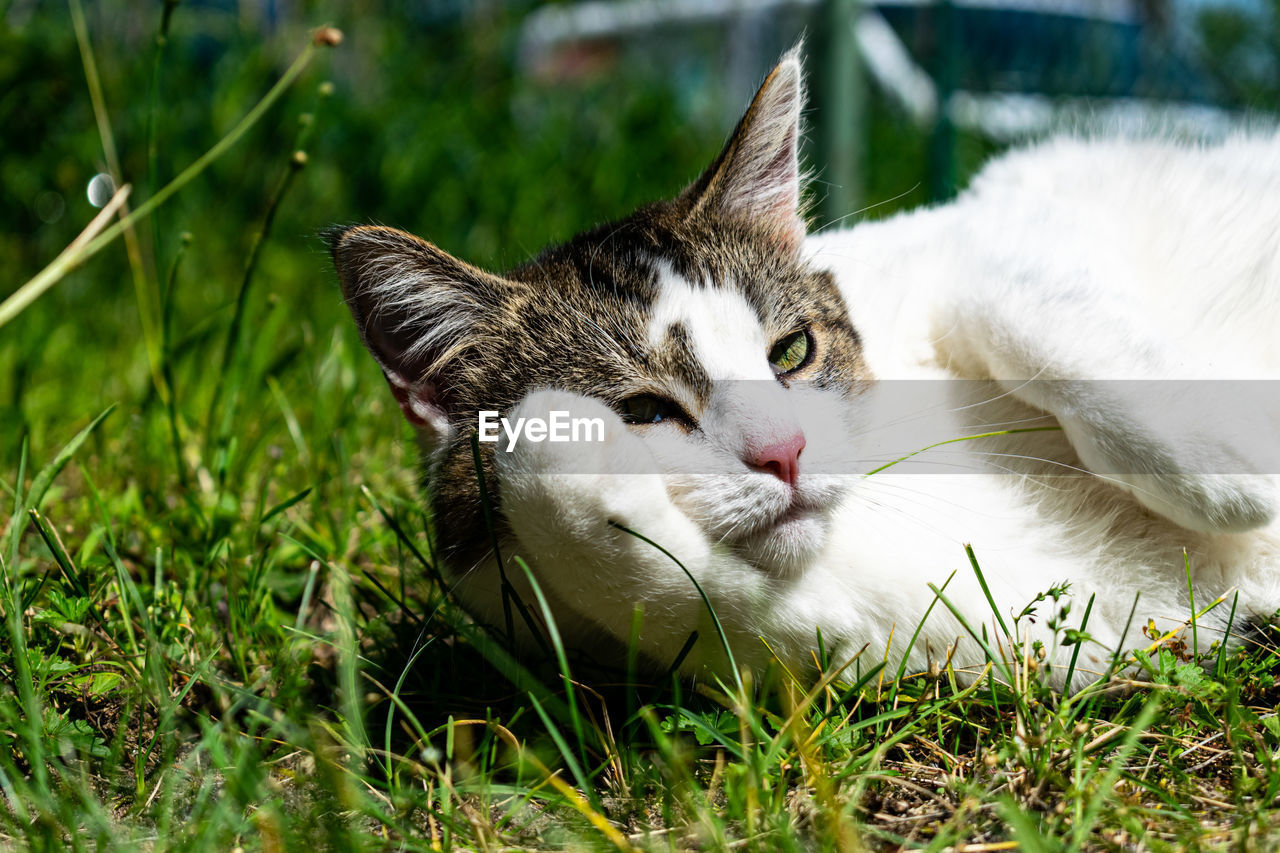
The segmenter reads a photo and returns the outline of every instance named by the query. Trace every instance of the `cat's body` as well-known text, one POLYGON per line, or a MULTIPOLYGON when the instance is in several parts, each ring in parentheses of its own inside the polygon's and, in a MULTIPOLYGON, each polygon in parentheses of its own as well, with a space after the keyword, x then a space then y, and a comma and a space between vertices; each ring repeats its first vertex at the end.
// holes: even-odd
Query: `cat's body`
MULTIPOLYGON (((508 582, 528 605, 535 597, 512 556, 528 561, 569 645, 608 657, 634 637, 648 662, 668 666, 698 631, 684 668, 725 667, 716 628, 691 574, 713 604, 738 663, 760 668, 774 655, 793 670, 812 667, 819 632, 832 661, 900 659, 927 610, 931 614, 910 654, 917 667, 955 643, 954 664, 976 671, 984 654, 949 608, 995 637, 995 617, 963 546, 969 543, 1005 623, 1041 592, 1069 582, 1074 627, 1093 596, 1078 681, 1097 674, 1112 650, 1141 646, 1148 617, 1165 631, 1189 619, 1188 570, 1199 608, 1222 595, 1229 600, 1200 623, 1204 644, 1219 636, 1238 589, 1237 627, 1280 608, 1280 536, 1274 530, 1275 421, 1264 402, 1241 401, 1241 387, 1190 381, 1280 376, 1280 140, 1244 137, 1204 151, 1159 142, 1059 141, 1009 155, 989 167, 955 204, 806 238, 797 212, 799 69, 794 53, 770 76, 720 159, 682 196, 580 237, 499 278, 465 266, 427 244, 386 228, 353 228, 335 235, 334 251, 349 304, 407 415, 427 436, 432 495, 456 593, 482 621, 502 626, 509 617, 475 482, 470 436, 481 408, 527 417, 565 411, 605 422, 605 441, 481 446, 508 582)), ((1028 630, 1045 644, 1059 684, 1072 651, 1054 643, 1045 604, 1028 630)))
MULTIPOLYGON (((958 547, 970 542, 1004 617, 1056 582, 1069 580, 1077 603, 1096 595, 1088 632, 1113 651, 1147 645, 1141 630, 1149 616, 1165 631, 1190 618, 1186 566, 1191 566, 1199 609, 1223 594, 1228 601, 1203 622, 1220 628, 1239 589, 1238 629, 1250 619, 1267 619, 1280 605, 1280 536, 1231 492, 1240 487, 1269 507, 1270 477, 1277 472, 1274 393, 1266 383, 1226 381, 1280 377, 1280 137, 1238 137, 1206 148, 1155 139, 1058 139, 1006 155, 986 168, 956 203, 808 238, 811 261, 834 272, 862 339, 867 368, 881 380, 1001 380, 997 391, 979 383, 948 383, 957 410, 943 431, 954 436, 1041 424, 1042 408, 1062 413, 1064 401, 1046 400, 1059 379, 1087 379, 1075 400, 1091 419, 1119 416, 1134 433, 1121 447, 1137 448, 1137 434, 1174 433, 1178 463, 1207 475, 1209 495, 1187 493, 1177 505, 1142 490, 1156 485, 1138 475, 1138 463, 1090 461, 1097 476, 1070 476, 1081 458, 1062 432, 1031 433, 949 445, 958 467, 988 469, 986 476, 895 476, 890 469, 867 480, 851 514, 881 543, 858 542, 859 561, 902 566, 904 572, 861 573, 866 598, 888 601, 940 582, 939 564, 959 569, 948 597, 967 595, 965 614, 989 612, 958 547), (1216 392, 1231 397, 1221 410, 1204 406, 1216 392), (1137 508, 1132 490, 1158 513, 1137 508), (1123 406, 1148 404, 1147 412, 1126 413, 1123 406)), ((930 598, 916 594, 903 610, 867 611, 882 643, 891 625, 913 627, 930 598)), ((1108 656, 1095 646, 1091 671, 1108 656)), ((1174 469, 1170 461, 1156 464, 1157 473, 1174 469)), ((967 636, 969 659, 980 656, 967 636)), ((946 632, 934 631, 935 650, 946 632)))

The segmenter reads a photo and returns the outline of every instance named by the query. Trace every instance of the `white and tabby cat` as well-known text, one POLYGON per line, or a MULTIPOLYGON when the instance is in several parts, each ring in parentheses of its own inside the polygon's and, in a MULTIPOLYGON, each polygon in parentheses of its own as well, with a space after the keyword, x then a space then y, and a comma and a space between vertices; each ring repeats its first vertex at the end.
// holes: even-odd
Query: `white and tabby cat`
MULTIPOLYGON (((1219 637, 1238 593, 1234 627, 1267 620, 1280 604, 1280 534, 1275 526, 1276 422, 1258 383, 1215 383, 1280 375, 1280 140, 1268 135, 1194 148, 1161 141, 1058 140, 1009 154, 990 165, 955 203, 806 237, 797 159, 803 91, 799 55, 794 50, 771 72, 723 152, 700 179, 675 198, 583 234, 500 276, 480 271, 401 231, 365 225, 333 231, 332 246, 346 301, 405 414, 424 437, 429 494, 453 589, 481 621, 504 624, 502 583, 477 486, 471 438, 481 409, 528 418, 560 411, 605 420, 605 442, 479 444, 505 575, 526 603, 534 599, 514 556, 530 564, 569 645, 601 657, 617 653, 641 611, 640 650, 654 666, 670 665, 695 630, 700 637, 682 667, 724 669, 725 654, 690 572, 714 605, 738 662, 760 669, 774 654, 795 671, 813 667, 817 630, 837 664, 867 646, 867 661, 900 660, 940 585, 971 626, 994 625, 993 613, 963 546, 971 544, 1003 620, 1053 585, 1069 582, 1075 626, 1093 597, 1076 681, 1094 678, 1114 649, 1142 646, 1141 625, 1175 628, 1189 617, 1188 567, 1198 606, 1227 597, 1199 626, 1202 645, 1219 637)), ((953 663, 977 670, 983 653, 946 606, 938 604, 909 655, 916 667, 958 640, 953 663)), ((1061 687, 1069 657, 1040 618, 1029 630, 1049 647, 1050 677, 1061 687)))

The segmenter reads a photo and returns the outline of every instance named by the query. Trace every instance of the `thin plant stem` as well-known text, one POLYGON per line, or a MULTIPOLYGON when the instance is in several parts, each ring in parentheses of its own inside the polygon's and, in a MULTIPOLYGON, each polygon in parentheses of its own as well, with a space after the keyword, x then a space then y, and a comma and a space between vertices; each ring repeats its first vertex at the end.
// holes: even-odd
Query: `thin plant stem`
POLYGON ((232 317, 224 344, 219 375, 224 380, 215 384, 206 419, 209 434, 219 442, 224 440, 230 428, 230 421, 234 406, 229 406, 223 414, 221 426, 215 430, 213 421, 217 413, 224 385, 233 384, 238 388, 238 383, 227 383, 227 378, 234 364, 239 345, 250 293, 262 246, 269 236, 278 210, 298 173, 306 166, 308 159, 305 148, 315 127, 315 117, 319 104, 326 98, 331 86, 321 85, 317 92, 316 109, 302 115, 287 166, 269 200, 260 229, 255 235, 246 261, 232 317))
POLYGON ((66 267, 57 277, 49 276, 42 279, 43 273, 34 278, 0 304, 0 327, 18 314, 69 271, 83 253, 107 227, 109 222, 123 206, 132 189, 131 185, 124 185, 118 189, 113 197, 98 213, 78 236, 46 267, 46 271, 66 267))
POLYGON ((914 451, 904 456, 886 463, 866 473, 863 477, 869 477, 935 448, 959 442, 1008 435, 1053 431, 1061 431, 1061 426, 1046 426, 1042 427, 1017 428, 958 437, 937 442, 914 451))
MULTIPOLYGON (((130 265, 143 335, 144 344, 153 381, 162 397, 168 397, 160 364, 160 345, 157 318, 159 314, 159 295, 145 265, 135 229, 130 225, 124 232, 126 252, 130 265)), ((107 169, 114 186, 122 186, 124 180, 96 61, 93 51, 83 10, 80 0, 68 0, 75 33, 107 169)), ((122 208, 122 213, 127 216, 129 212, 127 204, 122 208)))
POLYGON ((162 370, 165 383, 169 391, 165 402, 171 442, 174 455, 174 462, 180 486, 185 490, 188 485, 186 466, 182 456, 182 446, 178 423, 176 395, 173 373, 172 330, 172 321, 174 294, 180 265, 192 237, 191 233, 182 233, 179 246, 171 265, 162 301, 161 335, 162 353, 162 370))
MULTIPOLYGON (((147 184, 148 196, 155 193, 159 176, 158 147, 158 123, 161 69, 168 42, 168 35, 173 15, 181 0, 165 0, 156 37, 150 86, 147 125, 147 151, 148 167, 147 184)), ((153 246, 156 258, 160 257, 160 243, 161 231, 155 218, 152 223, 153 246)))
POLYGON ((290 158, 288 166, 278 182, 269 202, 260 228, 254 237, 245 265, 232 318, 224 343, 218 376, 222 379, 214 385, 206 421, 211 434, 221 441, 229 429, 230 409, 226 413, 222 427, 213 431, 213 421, 218 411, 222 390, 227 383, 228 374, 237 351, 248 300, 262 245, 269 234, 277 212, 295 177, 306 164, 306 155, 300 150, 295 150, 290 158))
POLYGON ((276 83, 263 97, 232 129, 204 154, 153 196, 86 244, 72 252, 70 247, 0 304, 0 327, 4 326, 41 295, 72 271, 116 240, 125 230, 163 204, 227 152, 252 128, 304 71, 313 57, 318 44, 330 44, 326 41, 310 42, 276 83))

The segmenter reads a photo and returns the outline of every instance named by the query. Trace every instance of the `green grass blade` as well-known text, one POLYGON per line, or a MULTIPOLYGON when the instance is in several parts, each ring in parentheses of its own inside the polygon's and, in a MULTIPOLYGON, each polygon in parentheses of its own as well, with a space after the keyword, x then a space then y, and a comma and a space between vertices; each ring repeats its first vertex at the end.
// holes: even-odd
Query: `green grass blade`
POLYGON ((995 602, 982 570, 971 545, 966 543, 963 548, 985 597, 999 625, 1004 636, 1012 645, 1014 640, 995 602))
POLYGON ((700 584, 684 564, 660 544, 637 532, 610 520, 610 525, 637 538, 655 548, 680 568, 693 585, 701 598, 713 622, 733 675, 740 696, 746 701, 746 693, 743 681, 725 631, 714 606, 700 584))
POLYGON ((28 509, 39 509, 42 500, 55 479, 93 433, 116 408, 113 404, 96 417, 85 427, 79 431, 35 477, 30 488, 23 497, 18 500, 14 515, 11 521, 9 550, 11 566, 16 563, 18 543, 25 526, 21 519, 28 509))
POLYGON ((566 702, 569 713, 569 722, 577 739, 578 755, 586 756, 586 740, 583 730, 583 723, 577 707, 576 690, 570 669, 567 654, 554 615, 546 598, 533 572, 522 558, 515 556, 514 560, 524 574, 532 589, 544 620, 556 658, 566 695, 566 702))

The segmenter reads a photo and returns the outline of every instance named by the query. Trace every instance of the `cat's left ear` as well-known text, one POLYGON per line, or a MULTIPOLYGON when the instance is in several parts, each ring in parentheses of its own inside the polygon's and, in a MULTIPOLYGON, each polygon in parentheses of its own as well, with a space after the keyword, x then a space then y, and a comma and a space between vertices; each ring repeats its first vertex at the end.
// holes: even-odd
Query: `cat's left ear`
POLYGON ((344 296, 367 348, 378 362, 407 420, 438 441, 450 436, 453 423, 463 414, 454 390, 475 385, 476 377, 499 368, 493 348, 484 346, 493 333, 488 322, 508 302, 518 285, 470 266, 411 234, 381 225, 332 228, 326 233, 344 296))
POLYGON ((799 166, 800 118, 805 99, 801 58, 802 45, 798 44, 785 55, 765 80, 719 157, 699 180, 685 191, 684 198, 693 204, 693 211, 709 211, 726 217, 746 219, 766 228, 782 246, 791 251, 798 251, 807 229, 800 213, 800 171, 799 166))

